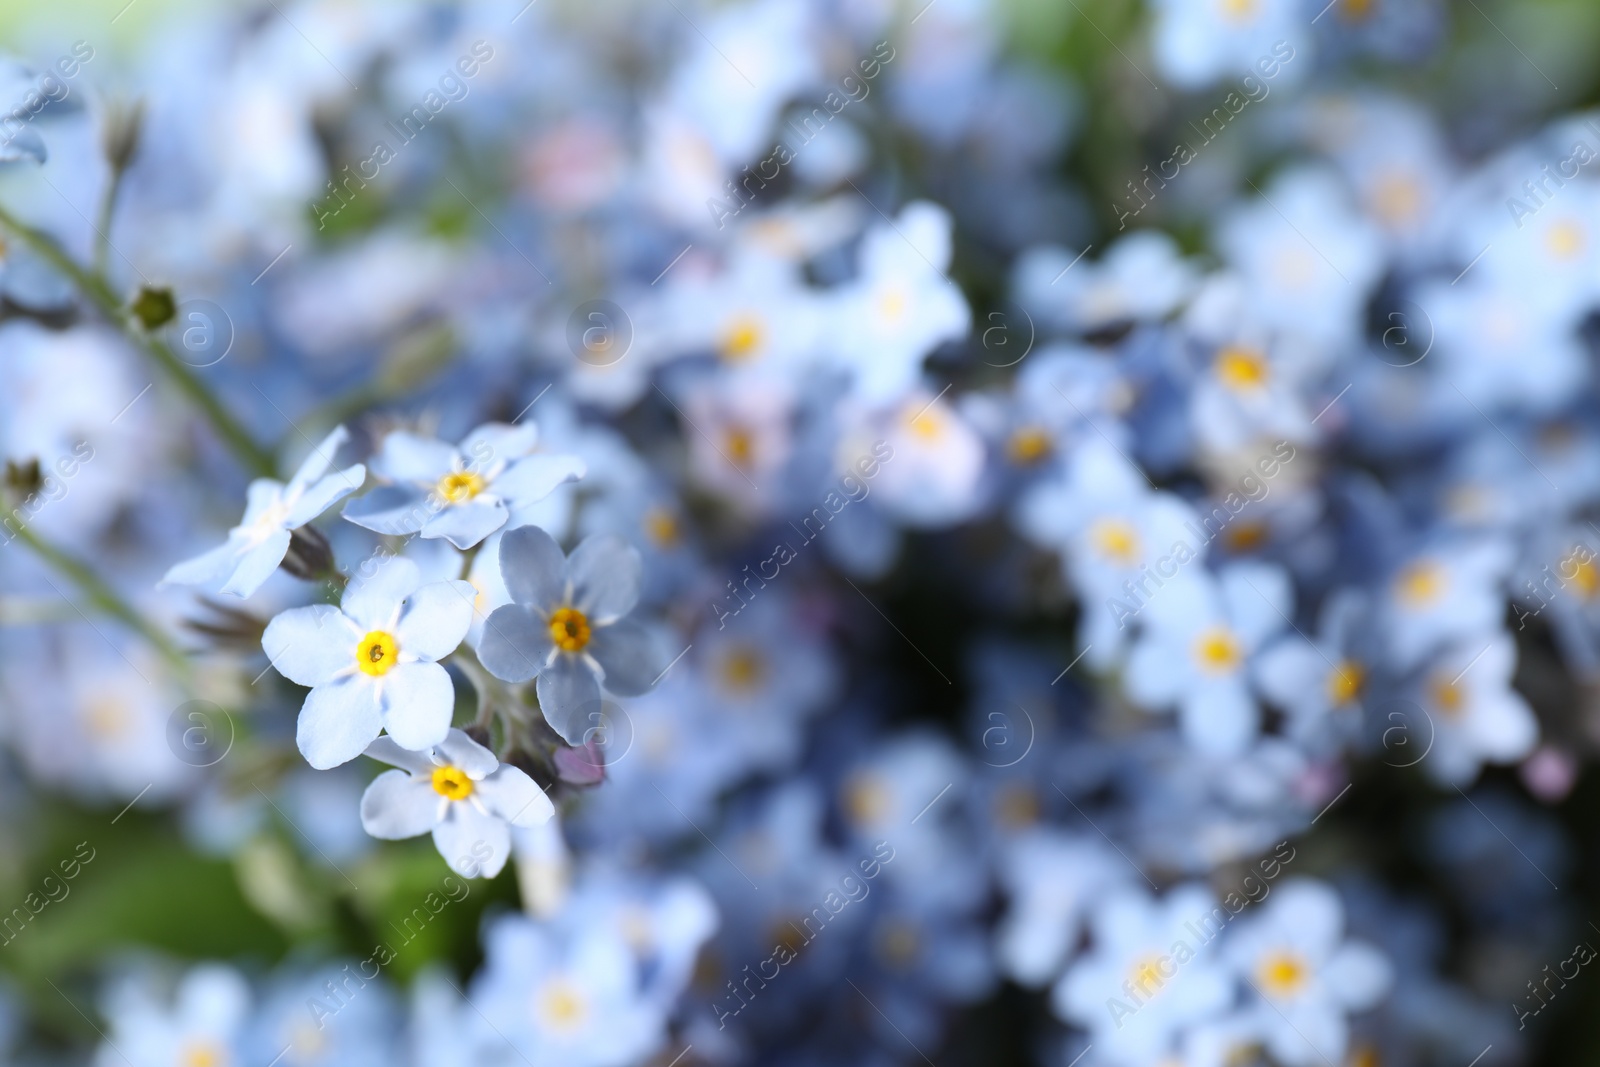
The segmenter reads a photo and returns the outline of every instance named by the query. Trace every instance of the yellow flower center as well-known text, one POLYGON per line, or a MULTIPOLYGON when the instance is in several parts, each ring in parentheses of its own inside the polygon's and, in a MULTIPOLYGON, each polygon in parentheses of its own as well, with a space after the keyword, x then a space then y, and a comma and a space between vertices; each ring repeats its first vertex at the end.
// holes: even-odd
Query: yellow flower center
POLYGON ((474 783, 463 769, 453 765, 446 765, 435 768, 432 773, 432 787, 436 793, 453 801, 464 800, 474 792, 474 783))
POLYGON ((878 939, 883 959, 891 966, 903 970, 914 962, 918 957, 921 941, 916 929, 908 923, 899 921, 890 921, 878 939))
POLYGON ((1545 238, 1547 248, 1552 256, 1560 260, 1569 260, 1575 258, 1582 250, 1584 243, 1584 232, 1578 224, 1568 219, 1556 224, 1546 231, 1545 238))
MULTIPOLYGON (((1380 178, 1372 190, 1373 207, 1380 219, 1392 225, 1404 222, 1415 217, 1421 205, 1421 191, 1416 181, 1409 174, 1393 173, 1380 178)), ((1341 8, 1345 9, 1345 17, 1353 21, 1364 16, 1351 13, 1351 9, 1369 4, 1371 0, 1341 0, 1341 8)))
POLYGON ((445 500, 452 504, 460 504, 471 500, 485 489, 485 480, 479 475, 470 471, 457 471, 446 475, 437 482, 436 490, 445 500))
POLYGON ((1224 15, 1234 21, 1243 21, 1253 14, 1257 5, 1257 0, 1221 0, 1221 9, 1224 15))
POLYGON ((1096 521, 1091 528, 1090 541, 1101 555, 1123 566, 1131 566, 1139 557, 1140 541, 1136 530, 1128 521, 1114 518, 1105 518, 1096 521))
POLYGON ((1345 21, 1353 23, 1363 21, 1378 7, 1378 0, 1341 0, 1339 7, 1340 15, 1345 21))
POLYGON ((1260 547, 1267 540, 1268 526, 1264 521, 1249 521, 1230 526, 1224 531, 1223 539, 1230 550, 1243 553, 1252 551, 1260 547))
POLYGON ((1036 462, 1048 455, 1052 444, 1049 434, 1039 427, 1024 427, 1014 431, 1007 444, 1007 452, 1012 461, 1019 465, 1028 465, 1036 462))
POLYGON ((1162 976, 1159 964, 1159 956, 1149 955, 1138 960, 1130 970, 1130 982, 1135 990, 1141 990, 1147 994, 1161 987, 1166 979, 1162 976))
POLYGON ((1336 706, 1344 705, 1352 701, 1361 693, 1365 678, 1365 671, 1361 664, 1349 659, 1341 661, 1327 679, 1327 691, 1331 703, 1336 706))
POLYGON ((904 314, 907 308, 908 301, 905 293, 900 288, 892 288, 882 291, 878 301, 879 310, 883 318, 892 322, 899 320, 904 314))
POLYGON ((1259 389, 1265 384, 1269 376, 1269 368, 1264 355, 1256 351, 1236 346, 1229 346, 1220 350, 1215 358, 1214 369, 1218 377, 1226 386, 1237 391, 1245 391, 1259 389))
POLYGON ((1019 829, 1033 824, 1038 820, 1040 813, 1040 804, 1036 794, 1030 787, 1014 785, 1003 788, 996 800, 996 816, 1003 825, 1009 828, 1019 829))
POLYGON ((749 313, 736 316, 731 322, 723 334, 719 348, 721 356, 729 362, 741 362, 751 357, 763 346, 766 333, 761 318, 749 313))
POLYGON ((643 523, 647 535, 656 543, 663 546, 670 546, 676 544, 680 537, 679 523, 675 516, 666 508, 651 508, 645 515, 643 523))
POLYGON ((914 435, 926 441, 932 441, 938 438, 944 430, 944 424, 940 416, 932 411, 930 405, 913 415, 906 421, 906 425, 914 435))
POLYGON ((747 647, 737 649, 726 658, 722 665, 722 677, 728 687, 737 690, 750 690, 756 688, 765 678, 767 671, 765 660, 756 650, 747 647))
POLYGON ((371 676, 382 676, 395 666, 397 661, 398 647, 394 637, 389 633, 382 631, 371 631, 366 634, 358 645, 355 658, 358 667, 362 672, 371 676))
POLYGON ((888 813, 891 798, 887 789, 880 781, 870 775, 857 775, 845 785, 843 800, 845 808, 852 820, 859 824, 868 824, 878 822, 888 813))
POLYGON ((1286 949, 1267 954, 1261 961, 1257 971, 1258 981, 1264 992, 1273 997, 1289 997, 1301 990, 1310 978, 1310 971, 1302 957, 1286 949))
POLYGON ((1440 596, 1444 588, 1444 577, 1441 569, 1437 564, 1425 560, 1416 562, 1406 567, 1396 579, 1396 592, 1400 600, 1408 606, 1416 608, 1425 607, 1440 596))
POLYGON ((580 992, 567 980, 558 978, 547 983, 541 991, 537 1000, 538 1014, 550 1028, 560 1031, 570 1031, 582 1024, 588 1014, 588 1007, 580 992))
POLYGON ((1571 571, 1569 579, 1577 588, 1580 594, 1586 599, 1593 599, 1600 591, 1600 570, 1592 559, 1585 559, 1576 552, 1561 563, 1563 573, 1571 571))
POLYGON ((1235 671, 1242 663, 1243 651, 1237 639, 1225 628, 1218 626, 1206 630, 1195 640, 1194 655, 1202 670, 1211 675, 1224 675, 1235 671))
POLYGON ((728 429, 725 438, 725 445, 728 458, 735 464, 739 466, 747 465, 752 457, 754 449, 754 442, 753 435, 745 428, 736 426, 728 429))
POLYGON ((207 1041, 203 1041, 188 1046, 180 1060, 182 1067, 219 1067, 226 1062, 226 1052, 214 1043, 207 1041))
POLYGON ((591 637, 591 630, 586 616, 575 608, 565 607, 552 612, 549 622, 549 631, 553 641, 560 650, 567 652, 578 652, 585 648, 591 637))
POLYGON ((1436 679, 1430 685, 1430 694, 1435 707, 1449 719, 1454 719, 1460 716, 1464 702, 1464 694, 1461 687, 1452 680, 1436 679))

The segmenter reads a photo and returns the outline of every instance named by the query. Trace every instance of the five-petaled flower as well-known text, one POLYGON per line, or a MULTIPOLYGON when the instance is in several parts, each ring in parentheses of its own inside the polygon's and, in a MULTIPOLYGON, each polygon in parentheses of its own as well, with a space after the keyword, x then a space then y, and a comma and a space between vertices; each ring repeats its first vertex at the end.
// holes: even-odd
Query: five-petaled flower
POLYGON ((540 501, 560 485, 583 477, 586 465, 577 456, 534 453, 538 430, 532 422, 519 426, 490 423, 473 430, 457 447, 401 431, 388 434, 371 464, 374 474, 390 483, 346 505, 342 516, 358 525, 385 535, 419 534, 425 538, 443 538, 464 551, 506 524, 513 509, 540 501))
POLYGON ((300 712, 296 739, 301 752, 312 766, 321 770, 347 762, 360 754, 384 729, 403 749, 422 750, 441 743, 449 732, 455 692, 447 671, 435 661, 453 652, 467 633, 473 611, 473 588, 465 581, 442 581, 423 584, 417 564, 400 556, 386 560, 369 579, 350 585, 338 607, 322 604, 291 609, 276 616, 266 628, 262 644, 274 667, 293 682, 311 687, 300 712))
POLYGON ((344 427, 338 426, 314 449, 286 485, 268 478, 255 479, 247 489, 247 506, 240 524, 231 529, 223 545, 169 568, 162 583, 201 585, 224 579, 220 591, 246 598, 255 592, 282 562, 290 546, 291 531, 306 524, 346 496, 362 487, 367 468, 359 464, 327 474, 334 455, 349 436, 344 427))
POLYGON ((501 573, 514 603, 497 608, 487 619, 477 653, 485 668, 504 681, 521 682, 537 677, 536 693, 547 722, 571 745, 583 744, 587 730, 605 725, 600 710, 601 685, 617 696, 636 696, 651 689, 661 670, 654 643, 643 625, 622 617, 632 610, 639 596, 641 561, 638 551, 617 537, 603 534, 585 539, 568 558, 550 535, 534 525, 507 530, 500 542, 501 573))
POLYGON ((403 839, 431 832, 437 849, 454 871, 468 877, 498 875, 510 853, 510 826, 530 828, 543 824, 554 815, 554 806, 543 790, 521 769, 500 763, 492 753, 459 730, 451 729, 443 741, 425 752, 408 751, 387 738, 379 738, 366 748, 366 755, 401 768, 381 773, 368 787, 361 800, 361 822, 369 834, 382 839, 403 839))

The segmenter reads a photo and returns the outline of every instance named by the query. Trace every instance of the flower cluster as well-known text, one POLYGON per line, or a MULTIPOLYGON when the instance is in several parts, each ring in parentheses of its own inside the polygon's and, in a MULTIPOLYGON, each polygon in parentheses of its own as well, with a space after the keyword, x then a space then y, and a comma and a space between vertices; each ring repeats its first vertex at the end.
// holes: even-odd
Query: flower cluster
POLYGON ((1587 80, 1555 7, 1519 23, 1426 0, 1085 0, 1067 5, 819 0, 585 4, 515 0, 287 0, 256 12, 144 4, 117 16, 127 48, 85 40, 53 68, 0 63, 0 745, 16 774, 0 795, 18 909, 1 922, 0 1060, 195 1067, 387 1063, 600 1066, 1007 1061, 1090 1067, 1354 1067, 1386 1062, 1488 1067, 1591 1054, 1592 1038, 1566 1033, 1548 961, 1572 959, 1588 903, 1572 865, 1600 677, 1599 118, 1561 110, 1587 80), (83 840, 96 854, 54 909, 30 904, 83 840))

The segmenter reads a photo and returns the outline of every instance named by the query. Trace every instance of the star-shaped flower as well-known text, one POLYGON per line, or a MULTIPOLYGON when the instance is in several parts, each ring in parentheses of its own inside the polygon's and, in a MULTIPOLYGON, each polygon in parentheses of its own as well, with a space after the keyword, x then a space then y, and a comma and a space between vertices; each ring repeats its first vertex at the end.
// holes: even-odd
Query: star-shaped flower
POLYGON ((497 608, 487 619, 477 654, 486 669, 503 680, 522 683, 537 676, 537 695, 546 720, 569 744, 582 745, 587 728, 600 724, 601 685, 617 696, 636 696, 651 689, 661 670, 654 644, 644 626, 624 617, 638 601, 642 563, 638 551, 614 535, 598 535, 584 540, 568 558, 550 535, 534 525, 507 530, 500 543, 501 573, 514 603, 497 608))
POLYGON ((371 783, 361 799, 362 826, 374 837, 394 840, 431 832, 437 849, 454 871, 468 877, 497 875, 511 853, 510 826, 536 828, 554 816, 553 802, 527 774, 513 766, 500 764, 492 752, 453 728, 441 743, 424 752, 408 751, 389 738, 379 738, 366 748, 366 755, 401 768, 384 772, 371 783))
POLYGON ((532 422, 521 426, 492 423, 478 427, 456 447, 401 431, 388 434, 372 464, 374 474, 392 483, 346 505, 343 516, 360 526, 388 536, 418 533, 425 538, 443 538, 464 551, 505 525, 513 509, 542 500, 561 484, 583 477, 586 465, 577 456, 534 453, 538 430, 532 422))
POLYGON ((360 488, 367 472, 362 463, 328 474, 334 456, 349 435, 343 426, 338 426, 314 449, 286 485, 266 477, 252 481, 247 491, 247 506, 240 524, 231 529, 223 545, 173 566, 162 579, 163 583, 202 585, 224 579, 220 591, 246 598, 255 592, 282 562, 290 546, 291 531, 306 524, 346 496, 360 488))
POLYGON ((471 622, 474 592, 469 583, 456 580, 423 584, 418 566, 407 558, 395 557, 386 560, 369 579, 350 585, 338 607, 322 604, 291 609, 276 616, 267 627, 261 644, 277 670, 292 681, 311 688, 298 717, 297 744, 308 762, 318 770, 337 766, 358 756, 385 729, 401 748, 423 750, 443 742, 448 732, 454 707, 454 687, 446 670, 436 662, 459 646, 471 622))

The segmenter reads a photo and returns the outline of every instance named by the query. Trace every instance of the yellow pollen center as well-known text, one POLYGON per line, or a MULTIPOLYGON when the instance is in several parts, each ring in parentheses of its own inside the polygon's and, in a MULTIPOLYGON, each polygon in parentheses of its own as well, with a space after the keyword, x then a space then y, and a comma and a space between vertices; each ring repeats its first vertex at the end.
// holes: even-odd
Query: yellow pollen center
POLYGON ((1437 679, 1430 685, 1430 694, 1435 705, 1447 718, 1453 719, 1459 717, 1464 703, 1464 695, 1460 686, 1449 680, 1437 679))
POLYGON ((1093 525, 1090 532, 1091 543, 1100 554, 1124 566, 1130 566, 1138 559, 1140 544, 1137 532, 1131 524, 1121 519, 1108 518, 1097 520, 1093 525))
POLYGON ((1279 951, 1268 954, 1261 962, 1257 971, 1258 980, 1264 992, 1271 996, 1282 997, 1292 996, 1304 986, 1309 978, 1309 970, 1301 957, 1289 951, 1279 951))
POLYGON ((1194 655, 1201 668, 1208 674, 1221 675, 1231 673, 1239 667, 1243 658, 1243 651, 1237 639, 1225 628, 1219 626, 1207 629, 1195 640, 1194 655))
POLYGON ((671 546, 678 542, 680 535, 679 525, 675 516, 664 508, 653 508, 644 516, 644 528, 652 540, 663 546, 671 546))
POLYGON ((356 653, 356 664, 362 672, 371 676, 382 676, 395 666, 397 661, 398 647, 394 637, 389 633, 382 631, 371 631, 364 636, 358 646, 356 653))
POLYGON ((1239 21, 1249 17, 1254 11, 1256 7, 1256 0, 1221 0, 1221 7, 1224 14, 1232 20, 1239 21))
POLYGON ((754 448, 753 435, 747 430, 741 427, 732 427, 727 432, 725 441, 728 458, 737 465, 742 466, 748 464, 753 454, 754 448))
POLYGON ((1225 531, 1223 539, 1230 550, 1237 552, 1250 552, 1260 547, 1267 539, 1268 527, 1265 522, 1251 521, 1234 524, 1225 531))
POLYGON ((538 1006, 540 1015, 553 1029, 569 1031, 580 1025, 587 1015, 587 1005, 579 992, 568 981, 557 979, 547 984, 539 997, 538 1006))
POLYGON ((1345 658, 1327 678, 1327 691, 1331 703, 1336 706, 1344 705, 1355 699, 1361 693, 1365 678, 1365 670, 1360 664, 1345 658))
POLYGON ((1412 607, 1424 607, 1439 597, 1444 587, 1443 574, 1438 566, 1428 561, 1420 561, 1405 568, 1396 580, 1396 591, 1402 602, 1412 607))
POLYGON ((1020 466, 1034 463, 1045 457, 1051 450, 1051 439, 1047 432, 1037 427, 1024 427, 1014 431, 1007 444, 1007 452, 1012 461, 1020 466))
POLYGON ((474 783, 464 770, 453 765, 435 767, 432 773, 432 787, 436 793, 453 801, 464 800, 474 792, 474 783))
POLYGON ((1586 599, 1593 599, 1600 591, 1600 572, 1592 558, 1586 559, 1575 553, 1562 562, 1561 567, 1562 573, 1570 572, 1569 580, 1576 586, 1580 594, 1586 599))
POLYGON ((907 425, 914 434, 922 439, 930 441, 939 437, 943 429, 943 421, 936 415, 927 409, 923 409, 907 420, 907 425))
MULTIPOLYGON (((1398 224, 1415 217, 1421 205, 1421 194, 1417 184, 1410 176, 1403 174, 1390 174, 1379 180, 1373 190, 1372 199, 1374 210, 1383 221, 1392 224, 1398 224)), ((1366 0, 1343 0, 1341 7, 1361 4, 1366 0)), ((1352 18, 1347 12, 1346 18, 1352 18)))
POLYGON ((563 651, 576 653, 584 649, 590 640, 591 632, 587 617, 576 609, 568 607, 559 609, 552 613, 549 622, 549 631, 554 644, 563 651))
POLYGON ((885 961, 897 969, 904 969, 916 960, 920 947, 920 938, 915 928, 905 922, 891 922, 880 936, 880 947, 885 961))
POLYGON ((880 821, 887 815, 890 805, 890 798, 887 788, 875 778, 861 774, 849 781, 845 787, 843 799, 845 808, 852 820, 859 824, 868 824, 880 821))
POLYGON ((1269 373, 1267 361, 1260 352, 1236 346, 1228 346, 1219 351, 1215 359, 1214 370, 1223 383, 1231 389, 1241 391, 1258 389, 1266 383, 1269 373))
POLYGON ((722 677, 730 688, 738 690, 750 690, 756 688, 765 678, 767 670, 765 661, 756 650, 748 648, 740 648, 728 656, 722 666, 722 677))
POLYGON ((1378 5, 1378 0, 1342 0, 1339 6, 1340 15, 1345 21, 1353 23, 1363 21, 1368 17, 1378 5))
POLYGON ((885 290, 880 296, 878 303, 880 312, 885 319, 892 321, 896 321, 905 313, 908 301, 904 292, 897 288, 885 290))
POLYGON ((1159 966, 1159 957, 1152 955, 1138 960, 1131 969, 1130 982, 1135 989, 1144 991, 1148 994, 1161 986, 1165 981, 1159 966))
POLYGON ((181 1061, 182 1067, 220 1067, 225 1062, 223 1050, 213 1043, 209 1042, 203 1042, 189 1046, 183 1055, 181 1061))
POLYGON ((457 471, 446 475, 437 483, 436 489, 439 495, 452 504, 464 503, 473 499, 485 489, 485 481, 480 475, 469 471, 457 471))
POLYGON ((724 359, 730 362, 738 362, 748 359, 762 347, 766 334, 761 319, 748 313, 734 318, 723 334, 719 349, 720 353, 724 359))
POLYGON ((1584 235, 1580 226, 1572 221, 1563 221, 1551 227, 1545 234, 1546 245, 1551 255, 1560 260, 1569 260, 1575 258, 1582 249, 1584 242, 1584 235))

